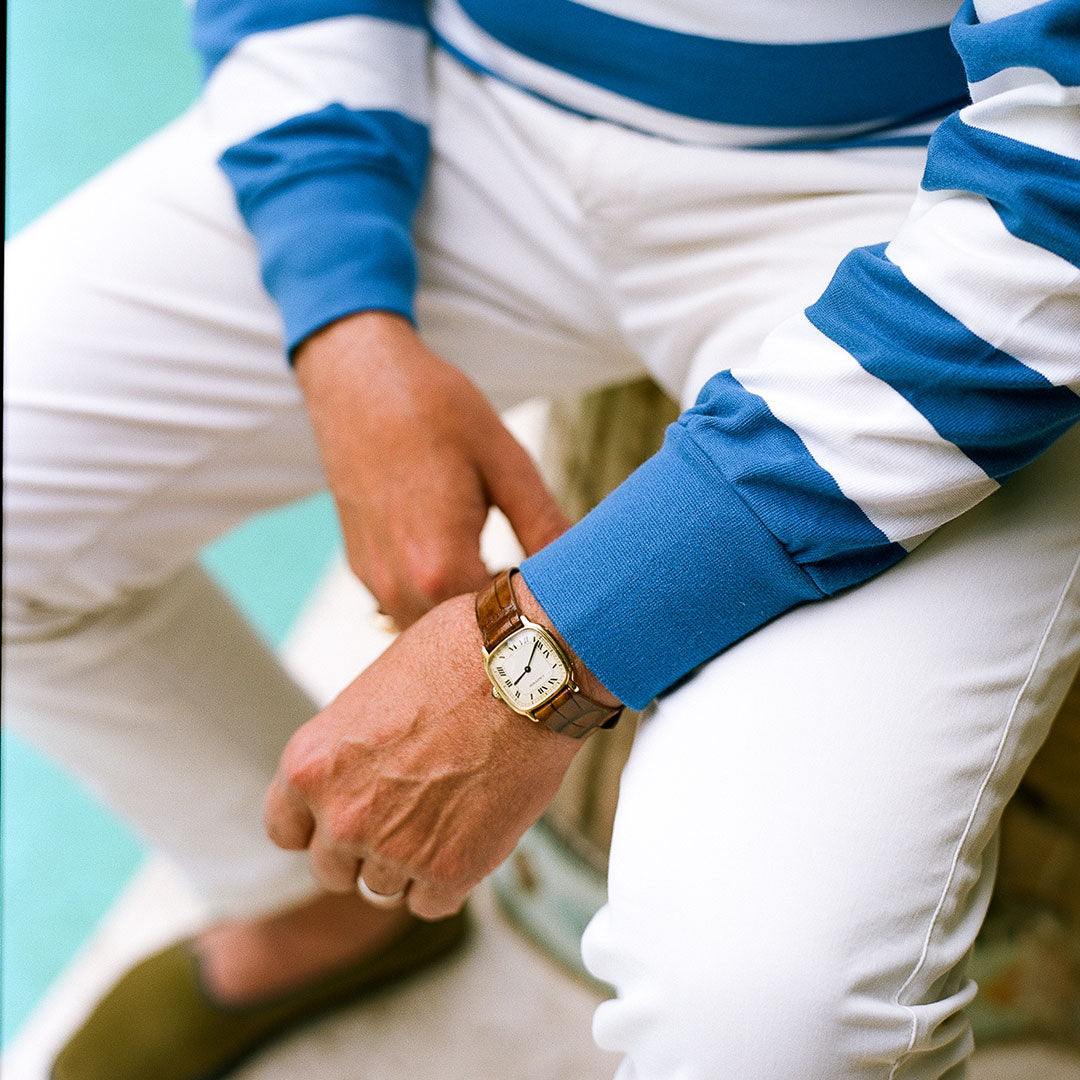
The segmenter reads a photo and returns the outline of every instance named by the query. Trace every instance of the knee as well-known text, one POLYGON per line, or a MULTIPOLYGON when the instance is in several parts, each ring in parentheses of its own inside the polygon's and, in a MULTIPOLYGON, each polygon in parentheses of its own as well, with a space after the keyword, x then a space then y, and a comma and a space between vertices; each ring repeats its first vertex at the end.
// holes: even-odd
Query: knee
POLYGON ((595 1039, 604 1048, 625 1054, 634 1080, 858 1080, 891 1076, 943 1076, 970 1052, 971 1039, 963 1008, 975 988, 961 977, 932 1003, 913 1007, 897 1001, 899 985, 870 941, 846 934, 843 916, 814 928, 806 918, 784 924, 724 920, 723 907, 702 901, 695 913, 677 909, 645 923, 614 904, 602 909, 589 928, 582 946, 589 970, 615 987, 618 995, 598 1008, 594 1022, 595 1039))
MULTIPOLYGON (((37 640, 116 604, 120 597, 112 567, 105 564, 101 554, 103 535, 123 535, 110 516, 113 507, 121 504, 123 471, 111 467, 111 445, 86 422, 87 403, 94 398, 96 384, 80 379, 70 360, 76 348, 64 338, 64 316, 56 313, 70 307, 60 285, 40 283, 37 265, 39 243, 31 235, 19 237, 8 246, 9 278, 23 278, 16 284, 8 284, 8 318, 5 325, 5 458, 3 564, 3 629, 5 641, 37 640)), ((130 461, 120 458, 120 464, 131 470, 130 461)))
POLYGON ((19 432, 10 433, 4 499, 3 576, 3 638, 7 644, 45 639, 82 620, 86 615, 108 605, 107 600, 81 580, 79 540, 80 526, 76 515, 58 513, 59 493, 48 491, 49 484, 40 480, 45 470, 34 458, 35 452, 19 432))
POLYGON ((108 605, 95 602, 87 592, 55 570, 45 558, 12 542, 5 543, 4 556, 2 623, 2 635, 5 647, 47 641, 66 635, 85 623, 90 616, 107 609, 108 605))
POLYGON ((599 1045, 625 1054, 632 1063, 634 1080, 716 1080, 739 1077, 772 1080, 842 1079, 853 1075, 842 1058, 839 1022, 845 1011, 845 995, 821 953, 804 941, 796 951, 781 927, 773 934, 749 926, 725 927, 678 912, 660 919, 667 926, 644 933, 625 923, 617 906, 608 906, 591 923, 583 947, 590 970, 614 984, 618 996, 598 1007, 593 1028, 599 1045))
POLYGON ((88 534, 90 523, 63 509, 61 494, 47 490, 50 484, 38 482, 45 470, 30 458, 13 447, 6 479, 4 499, 3 574, 3 638, 6 644, 40 641, 59 636, 84 623, 90 617, 112 609, 122 600, 122 591, 96 563, 93 537, 88 534))

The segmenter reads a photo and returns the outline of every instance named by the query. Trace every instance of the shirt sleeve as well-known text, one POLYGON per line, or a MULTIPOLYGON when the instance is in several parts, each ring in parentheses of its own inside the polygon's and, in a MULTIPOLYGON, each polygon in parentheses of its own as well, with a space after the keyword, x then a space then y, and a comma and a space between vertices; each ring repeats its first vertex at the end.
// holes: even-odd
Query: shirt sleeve
POLYGON ((410 226, 422 189, 428 153, 428 31, 422 0, 197 0, 192 37, 206 64, 203 109, 211 141, 258 247, 264 283, 281 310, 289 350, 316 329, 353 311, 381 309, 412 317, 416 269, 410 226))
POLYGON ((701 663, 792 606, 853 586, 892 565, 935 529, 978 503, 1080 419, 1080 7, 1075 0, 967 0, 953 23, 952 37, 967 72, 972 102, 941 123, 930 144, 925 175, 909 216, 891 243, 852 251, 815 305, 771 333, 753 363, 714 375, 693 406, 669 429, 662 449, 567 534, 522 564, 523 577, 560 631, 599 679, 630 706, 639 707, 701 663))

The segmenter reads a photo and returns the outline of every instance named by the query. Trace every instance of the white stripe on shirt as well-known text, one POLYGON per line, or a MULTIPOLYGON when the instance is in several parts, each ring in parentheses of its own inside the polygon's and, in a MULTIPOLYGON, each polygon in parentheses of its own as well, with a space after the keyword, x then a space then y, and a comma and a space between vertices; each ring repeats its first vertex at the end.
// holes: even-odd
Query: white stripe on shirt
POLYGON ((886 249, 886 256, 901 269, 908 281, 977 336, 1045 376, 1053 385, 1077 385, 1077 361, 1080 345, 1076 337, 1076 313, 1080 311, 1080 270, 1058 256, 1011 234, 988 201, 973 194, 950 192, 921 192, 910 215, 886 249), (1071 307, 1071 321, 1063 318, 1071 307))
POLYGON ((970 85, 974 102, 958 113, 965 123, 1036 147, 1055 154, 1080 160, 1080 87, 1063 86, 1041 69, 1025 67, 1007 69, 987 79, 970 85))
POLYGON ((764 399, 774 416, 798 434, 817 463, 832 476, 845 496, 858 504, 869 520, 892 541, 905 545, 968 509, 1000 486, 952 443, 941 438, 926 418, 889 384, 865 371, 848 352, 819 331, 804 315, 786 321, 766 339, 753 365, 732 369, 732 374, 745 389, 764 399), (939 496, 930 505, 925 497, 928 486, 939 496))
POLYGON ((425 124, 429 118, 426 72, 429 37, 423 29, 368 16, 349 16, 321 20, 248 36, 219 64, 205 86, 204 99, 211 126, 211 137, 216 154, 296 116, 313 112, 337 102, 350 109, 392 110, 425 124))
POLYGON ((903 2, 873 3, 866 0, 835 0, 811 6, 800 0, 757 0, 719 4, 716 0, 587 0, 587 6, 617 17, 683 33, 765 44, 795 44, 828 41, 846 41, 913 32, 947 24, 956 12, 957 0, 907 0, 903 2))

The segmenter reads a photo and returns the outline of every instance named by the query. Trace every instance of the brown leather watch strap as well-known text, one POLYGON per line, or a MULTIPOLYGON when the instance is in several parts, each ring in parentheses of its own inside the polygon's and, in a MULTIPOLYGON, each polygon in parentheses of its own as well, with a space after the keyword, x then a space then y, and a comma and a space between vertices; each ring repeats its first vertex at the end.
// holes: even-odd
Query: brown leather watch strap
MULTIPOLYGON (((616 724, 623 710, 621 706, 613 708, 594 701, 572 685, 566 685, 548 701, 534 709, 531 714, 538 722, 556 732, 576 738, 581 738, 598 728, 611 728, 616 724)), ((486 651, 490 651, 511 633, 523 627, 522 616, 513 594, 511 579, 518 569, 512 568, 499 573, 489 586, 478 594, 476 602, 477 619, 486 651)))
POLYGON ((483 638, 485 650, 489 651, 512 632, 522 627, 521 614, 517 606, 511 586, 511 578, 516 569, 504 570, 497 575, 489 586, 478 594, 476 602, 477 621, 483 638))
POLYGON ((612 708, 600 704, 587 697, 579 691, 575 692, 570 686, 566 686, 549 701, 535 709, 533 714, 540 723, 554 731, 577 738, 583 737, 596 728, 608 729, 615 726, 623 711, 622 707, 612 708))

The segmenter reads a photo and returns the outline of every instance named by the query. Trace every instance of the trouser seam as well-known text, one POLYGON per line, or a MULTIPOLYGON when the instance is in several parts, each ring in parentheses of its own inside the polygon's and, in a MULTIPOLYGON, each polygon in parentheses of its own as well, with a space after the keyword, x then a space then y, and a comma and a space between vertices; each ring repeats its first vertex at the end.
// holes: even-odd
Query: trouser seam
POLYGON ((903 1004, 901 998, 925 967, 932 939, 956 875, 958 865, 990 782, 997 770, 1020 708, 1034 677, 1047 644, 1058 621, 1080 566, 1080 556, 1077 556, 1059 594, 1058 600, 1045 628, 1025 677, 1016 695, 991 762, 981 782, 962 832, 956 846, 946 879, 925 935, 920 955, 913 969, 894 997, 894 1003, 911 1013, 911 1033, 908 1044, 889 1072, 889 1080, 895 1080, 900 1069, 911 1059, 919 1033, 919 1017, 913 1006, 903 1004))

